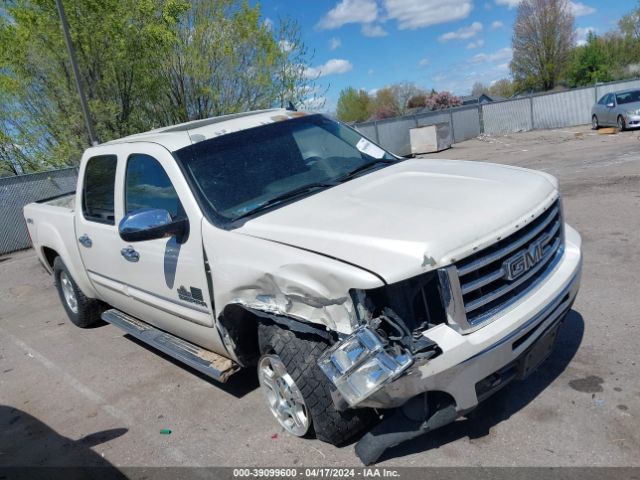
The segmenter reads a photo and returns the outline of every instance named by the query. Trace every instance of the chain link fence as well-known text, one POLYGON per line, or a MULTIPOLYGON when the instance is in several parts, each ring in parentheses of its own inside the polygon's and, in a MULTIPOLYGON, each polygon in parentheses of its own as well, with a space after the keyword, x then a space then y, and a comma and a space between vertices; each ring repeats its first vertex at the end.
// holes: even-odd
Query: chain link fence
POLYGON ((73 192, 76 188, 77 174, 77 168, 73 167, 54 171, 49 171, 40 173, 0 178, 0 254, 4 254, 30 247, 31 243, 23 215, 23 208, 26 204, 62 194, 73 192))
POLYGON ((640 78, 553 93, 540 94, 503 101, 458 107, 444 110, 356 124, 355 128, 387 149, 398 155, 406 156, 411 154, 409 130, 416 127, 446 122, 450 123, 451 144, 477 137, 481 134, 500 135, 539 129, 559 128, 587 124, 591 123, 591 108, 604 94, 634 88, 640 88, 640 78))

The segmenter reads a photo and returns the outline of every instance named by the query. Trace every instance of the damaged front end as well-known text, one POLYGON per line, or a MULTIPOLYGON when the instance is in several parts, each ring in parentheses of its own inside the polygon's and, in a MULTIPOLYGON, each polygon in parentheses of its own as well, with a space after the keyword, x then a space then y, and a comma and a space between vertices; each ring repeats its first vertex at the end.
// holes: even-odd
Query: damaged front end
MULTIPOLYGON (((433 271, 407 280, 369 290, 352 290, 351 293, 360 325, 352 334, 338 342, 325 352, 318 362, 320 367, 334 385, 348 407, 355 407, 406 372, 415 361, 422 363, 442 353, 437 344, 424 335, 428 329, 445 321, 445 313, 441 303, 437 277, 433 271)), ((345 406, 336 401, 338 409, 345 406)))

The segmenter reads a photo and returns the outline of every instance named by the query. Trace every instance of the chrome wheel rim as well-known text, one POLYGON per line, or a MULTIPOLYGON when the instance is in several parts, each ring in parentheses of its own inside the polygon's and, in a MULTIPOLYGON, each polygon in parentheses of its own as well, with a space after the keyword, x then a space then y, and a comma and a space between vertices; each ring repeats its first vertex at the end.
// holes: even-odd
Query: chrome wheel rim
POLYGON ((74 288, 72 283, 68 275, 63 271, 60 275, 60 281, 64 298, 67 305, 70 310, 74 313, 78 313, 78 305, 76 296, 74 288))
POLYGON ((619 117, 618 120, 618 126, 620 130, 623 130, 624 128, 624 121, 622 117, 619 117))
POLYGON ((302 393, 286 370, 285 366, 277 355, 266 355, 261 358, 258 367, 259 381, 273 415, 286 430, 296 436, 304 436, 310 428, 310 418, 302 393))
POLYGON ((595 130, 596 129, 598 128, 598 124, 597 117, 594 116, 592 119, 592 126, 595 130))

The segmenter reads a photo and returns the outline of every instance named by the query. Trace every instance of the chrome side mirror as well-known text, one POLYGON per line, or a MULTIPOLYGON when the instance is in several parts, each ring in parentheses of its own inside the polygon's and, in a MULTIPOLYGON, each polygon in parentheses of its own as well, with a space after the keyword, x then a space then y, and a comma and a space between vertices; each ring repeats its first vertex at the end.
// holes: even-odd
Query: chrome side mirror
POLYGON ((168 211, 161 209, 140 209, 129 213, 120 221, 118 229, 120 237, 125 241, 129 242, 133 242, 149 240, 175 236, 179 243, 184 243, 188 237, 189 229, 188 219, 184 218, 173 220, 168 211))
POLYGON ((606 106, 608 108, 614 108, 615 106, 615 104, 613 103, 607 103, 606 106))

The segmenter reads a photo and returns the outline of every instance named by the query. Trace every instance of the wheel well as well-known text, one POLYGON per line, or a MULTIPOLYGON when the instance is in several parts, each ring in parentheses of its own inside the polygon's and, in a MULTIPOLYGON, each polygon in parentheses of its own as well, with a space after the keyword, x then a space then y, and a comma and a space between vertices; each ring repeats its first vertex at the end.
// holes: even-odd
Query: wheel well
POLYGON ((233 350, 240 364, 245 367, 257 365, 260 354, 258 335, 258 324, 276 324, 303 336, 310 335, 321 338, 326 341, 335 340, 332 335, 318 325, 308 323, 292 318, 254 310, 239 304, 231 304, 226 306, 218 318, 218 323, 226 347, 233 350))
POLYGON ((59 255, 56 251, 48 247, 43 247, 42 250, 43 255, 45 258, 49 267, 53 270, 54 261, 59 255))

